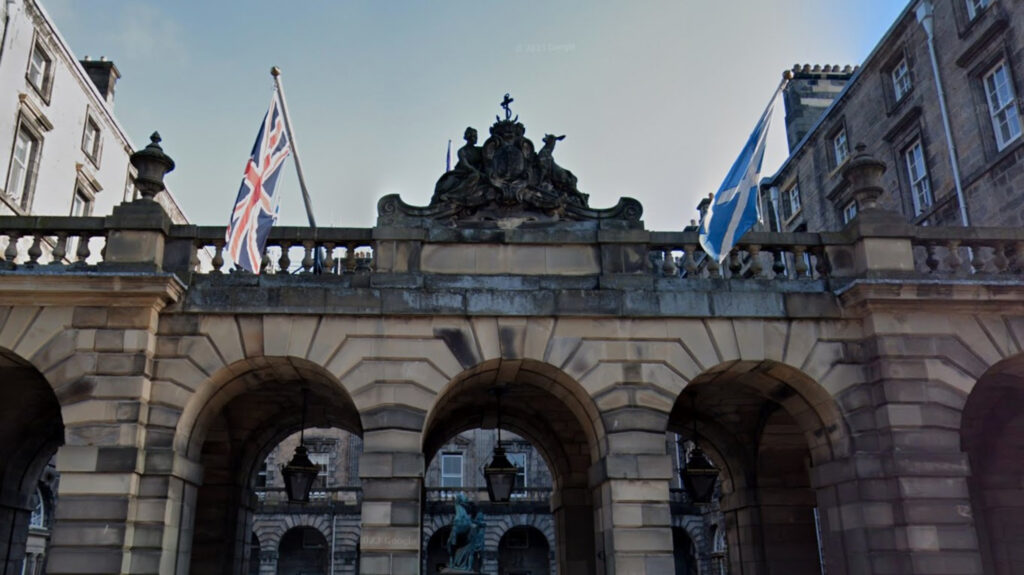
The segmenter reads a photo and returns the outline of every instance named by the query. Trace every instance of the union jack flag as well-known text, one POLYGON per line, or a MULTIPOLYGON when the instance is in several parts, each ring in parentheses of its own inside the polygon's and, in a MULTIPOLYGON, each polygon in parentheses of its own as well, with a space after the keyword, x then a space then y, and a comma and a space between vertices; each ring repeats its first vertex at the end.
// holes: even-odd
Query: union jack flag
POLYGON ((289 140, 285 126, 278 94, 275 90, 269 109, 262 123, 250 157, 246 165, 244 175, 227 230, 225 239, 230 257, 237 266, 259 275, 262 256, 271 227, 277 216, 273 194, 281 168, 290 151, 289 140))

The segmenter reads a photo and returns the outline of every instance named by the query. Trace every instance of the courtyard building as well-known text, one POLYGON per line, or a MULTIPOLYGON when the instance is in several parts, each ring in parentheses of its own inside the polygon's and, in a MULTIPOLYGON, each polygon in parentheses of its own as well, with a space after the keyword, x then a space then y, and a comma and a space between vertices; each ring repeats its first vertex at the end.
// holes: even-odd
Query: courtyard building
MULTIPOLYGON (((914 1, 860 68, 796 69, 786 97, 793 155, 761 192, 769 203, 796 182, 800 191, 787 219, 745 235, 722 263, 705 256, 695 231, 646 230, 641 201, 622 197, 613 207, 592 206, 572 171, 556 163, 554 134, 536 146, 506 100, 483 143, 469 127, 455 167, 439 176, 428 206, 409 205, 395 194, 379 198, 377 224, 368 228, 271 228, 261 275, 240 271, 225 255, 225 228, 179 222, 159 177, 137 179, 137 190, 106 212, 55 218, 0 218, 0 416, 0 573, 183 575, 302 573, 397 575, 445 572, 461 554, 471 573, 593 575, 651 574, 1007 575, 1024 572, 1024 463, 1024 233, 1010 208, 986 210, 985 195, 1014 199, 1017 30, 1022 7, 1008 0, 949 0, 929 9, 914 1), (927 90, 930 53, 923 21, 930 25, 957 154, 938 159, 946 130, 927 90), (503 448, 515 471, 507 502, 495 495, 486 473, 503 448), (308 456, 308 502, 288 492, 283 467, 308 456), (104 248, 73 262, 54 250, 71 239, 104 248), (925 198, 919 166, 926 166, 931 205, 919 214, 913 197, 925 198), (956 170, 971 226, 951 225, 959 212, 956 170), (459 513, 472 509, 472 537, 459 536, 459 513), (888 111, 884 121, 868 112, 871 101, 888 111), (970 128, 965 108, 988 120, 970 128)), ((173 165, 156 137, 133 161, 162 173, 173 165)))

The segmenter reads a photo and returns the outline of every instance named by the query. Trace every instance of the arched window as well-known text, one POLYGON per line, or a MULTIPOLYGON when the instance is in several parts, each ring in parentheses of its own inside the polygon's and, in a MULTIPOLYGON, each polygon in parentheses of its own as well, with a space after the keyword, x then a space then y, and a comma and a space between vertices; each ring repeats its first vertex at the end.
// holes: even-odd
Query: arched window
POLYGON ((45 504, 42 492, 41 490, 37 488, 33 501, 34 505, 30 518, 29 524, 30 528, 42 529, 46 529, 46 523, 45 504))

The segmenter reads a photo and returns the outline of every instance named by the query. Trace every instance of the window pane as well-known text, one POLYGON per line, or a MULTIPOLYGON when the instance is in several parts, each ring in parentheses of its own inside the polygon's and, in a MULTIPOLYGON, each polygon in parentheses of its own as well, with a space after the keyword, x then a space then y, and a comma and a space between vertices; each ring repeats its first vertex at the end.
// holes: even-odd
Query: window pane
POLYGON ((1010 77, 1010 70, 1005 62, 1001 62, 985 76, 984 83, 997 144, 1000 150, 1021 135, 1021 129, 1019 115, 1016 105, 1016 99, 1010 77))
POLYGON ((7 193, 19 203, 24 198, 28 182, 28 175, 34 149, 35 142, 29 133, 23 127, 17 134, 12 155, 11 168, 8 182, 7 193))
POLYGON ((48 59, 37 44, 34 48, 30 58, 30 63, 28 77, 31 83, 39 90, 43 90, 49 63, 48 59))
POLYGON ((848 155, 847 137, 844 129, 835 136, 833 141, 835 162, 837 166, 844 162, 848 155))

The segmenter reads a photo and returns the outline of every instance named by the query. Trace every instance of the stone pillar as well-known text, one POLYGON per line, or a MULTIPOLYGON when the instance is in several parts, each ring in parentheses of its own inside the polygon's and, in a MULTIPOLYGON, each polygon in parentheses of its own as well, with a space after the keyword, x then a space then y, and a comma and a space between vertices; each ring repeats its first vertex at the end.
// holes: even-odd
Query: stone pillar
POLYGON ((260 575, 277 575, 278 552, 275 550, 267 550, 261 549, 257 558, 252 559, 259 562, 259 571, 260 575))
POLYGON ((671 457, 665 452, 664 420, 654 430, 648 431, 626 431, 608 435, 609 453, 591 468, 590 480, 600 498, 600 505, 596 512, 598 519, 597 528, 602 535, 605 574, 630 574, 645 573, 653 575, 674 572, 674 562, 669 499, 670 483, 673 476, 671 457))
POLYGON ((159 568, 164 509, 161 504, 151 506, 139 500, 145 463, 145 444, 151 383, 150 378, 158 310, 165 303, 156 297, 150 305, 142 305, 133 297, 127 305, 75 309, 72 326, 79 331, 79 340, 92 340, 92 350, 78 352, 70 361, 67 376, 79 390, 80 397, 62 397, 66 444, 58 452, 57 469, 61 475, 55 525, 47 571, 52 574, 75 573, 157 573, 159 568))
POLYGON ((740 487, 736 491, 722 495, 721 506, 725 521, 728 557, 723 558, 730 568, 730 575, 763 575, 765 562, 762 538, 762 528, 761 511, 758 501, 757 490, 749 487, 740 487))
MULTIPOLYGON (((846 391, 841 398, 852 437, 854 455, 812 468, 812 479, 817 490, 821 526, 826 538, 828 574, 909 573, 921 575, 964 575, 982 573, 967 487, 969 471, 966 455, 960 451, 959 418, 953 407, 961 401, 946 385, 928 380, 887 378, 846 391)), ((920 361, 878 361, 878 373, 907 377, 928 372, 920 361)))
POLYGON ((425 467, 423 454, 420 450, 420 432, 405 429, 384 428, 364 431, 363 446, 359 469, 363 492, 361 520, 359 572, 364 575, 416 575, 419 571, 421 504, 423 477, 425 467))
POLYGON ((551 507, 555 528, 558 559, 557 563, 562 567, 560 572, 569 575, 581 575, 585 573, 596 573, 595 564, 602 555, 595 551, 595 533, 593 527, 597 518, 595 506, 591 502, 595 492, 585 488, 562 488, 552 492, 551 507))

